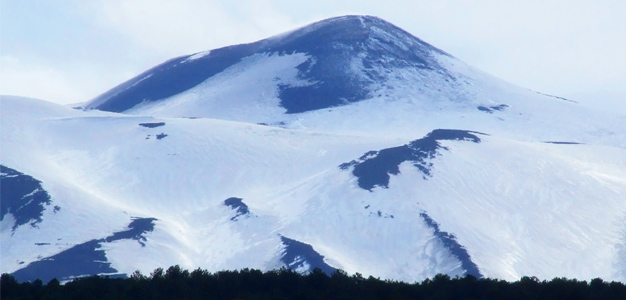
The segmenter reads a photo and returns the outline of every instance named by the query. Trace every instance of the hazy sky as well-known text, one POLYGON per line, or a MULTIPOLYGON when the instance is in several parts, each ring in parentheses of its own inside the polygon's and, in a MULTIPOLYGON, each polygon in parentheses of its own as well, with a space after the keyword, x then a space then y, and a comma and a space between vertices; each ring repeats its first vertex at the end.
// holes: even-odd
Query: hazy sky
POLYGON ((426 0, 359 0, 335 1, 249 0, 0 0, 0 93, 33 97, 64 104, 86 101, 151 67, 173 57, 234 44, 252 42, 328 17, 350 14, 366 14, 381 17, 435 46, 483 70, 523 87, 576 100, 586 105, 601 105, 607 109, 626 111, 626 1, 620 0, 464 0, 426 0))

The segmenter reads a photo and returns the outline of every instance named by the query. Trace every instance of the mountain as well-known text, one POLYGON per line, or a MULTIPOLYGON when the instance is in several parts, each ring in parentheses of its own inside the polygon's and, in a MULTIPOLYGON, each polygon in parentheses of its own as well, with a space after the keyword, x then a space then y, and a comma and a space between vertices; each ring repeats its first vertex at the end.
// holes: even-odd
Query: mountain
POLYGON ((568 141, 585 143, 595 141, 626 148, 623 138, 615 139, 614 135, 623 135, 623 117, 606 119, 604 114, 584 110, 571 100, 545 95, 520 88, 477 70, 395 26, 379 18, 363 16, 347 16, 324 20, 284 34, 250 44, 238 45, 175 58, 151 69, 97 97, 88 103, 85 108, 130 114, 163 117, 211 118, 277 126, 284 128, 365 135, 394 135, 410 140, 428 133, 434 128, 468 128, 528 141, 568 141), (595 119, 590 126, 583 120, 595 119))
POLYGON ((1 187, 1 272, 11 272, 19 281, 57 278, 64 280, 91 274, 126 276, 137 270, 144 272, 177 264, 187 269, 205 268, 210 271, 245 268, 272 269, 285 267, 304 272, 317 267, 328 273, 338 270, 412 282, 443 273, 453 276, 470 275, 514 280, 526 275, 547 279, 562 277, 626 281, 626 116, 602 113, 580 107, 576 102, 523 89, 484 73, 377 17, 349 16, 329 19, 265 40, 175 58, 153 68, 95 98, 80 109, 72 109, 39 100, 5 96, 0 97, 1 187))
MULTIPOLYGON (((374 86, 387 78, 385 72, 394 67, 407 67, 438 72, 444 70, 432 55, 444 53, 385 21, 370 17, 341 17, 319 22, 283 35, 249 44, 232 46, 173 59, 145 72, 90 102, 86 107, 113 112, 144 111, 146 106, 162 106, 164 102, 180 102, 180 98, 171 99, 182 93, 194 93, 189 90, 209 79, 230 81, 235 87, 225 90, 213 90, 201 92, 205 87, 195 90, 197 97, 212 99, 187 99, 187 101, 202 101, 202 107, 220 101, 214 105, 224 108, 223 101, 215 98, 243 98, 237 100, 241 106, 260 105, 265 106, 280 105, 280 112, 291 114, 343 105, 363 100, 375 93, 374 86), (251 94, 242 94, 242 88, 248 88, 251 94), (253 83, 247 87, 242 82, 253 83)), ((194 112, 189 105, 170 104, 181 109, 174 114, 189 114, 194 112)), ((211 116, 211 111, 201 111, 202 116, 211 116)))

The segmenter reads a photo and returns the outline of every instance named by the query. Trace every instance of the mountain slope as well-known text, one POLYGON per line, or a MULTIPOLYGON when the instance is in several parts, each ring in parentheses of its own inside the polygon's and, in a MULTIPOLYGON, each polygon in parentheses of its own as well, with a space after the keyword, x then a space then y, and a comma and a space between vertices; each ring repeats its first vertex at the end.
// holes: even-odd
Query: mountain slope
MULTIPOLYGON (((170 60, 136 77, 93 100, 87 107, 108 111, 123 112, 143 103, 158 102, 191 89, 206 80, 216 76, 254 57, 270 58, 274 55, 292 57, 283 63, 297 68, 297 74, 284 74, 285 76, 266 78, 277 85, 281 106, 288 113, 296 113, 340 105, 365 99, 369 93, 369 87, 385 77, 375 65, 410 67, 433 70, 442 70, 435 59, 431 58, 431 52, 443 53, 399 28, 378 18, 370 17, 349 16, 325 20, 279 36, 249 44, 232 46, 170 60)), ((271 65, 281 64, 272 60, 271 65)))
MULTIPOLYGON (((528 143, 458 131, 433 131, 434 145, 427 138, 408 143, 420 158, 394 159, 389 167, 371 169, 364 174, 386 170, 387 182, 364 186, 356 169, 405 143, 397 139, 342 136, 280 129, 264 126, 203 119, 160 119, 64 110, 62 114, 51 113, 19 123, 19 113, 3 115, 3 124, 19 125, 23 133, 2 131, 2 141, 33 141, 5 144, 2 163, 37 176, 60 211, 46 210, 38 227, 20 226, 13 232, 2 222, 3 254, 2 269, 19 275, 35 273, 45 258, 66 257, 80 245, 92 245, 81 255, 106 255, 111 274, 128 274, 139 268, 145 273, 163 265, 179 264, 188 268, 202 267, 214 270, 250 267, 269 269, 285 264, 303 271, 312 265, 389 278, 417 280, 443 273, 454 275, 471 274, 510 279, 531 274, 546 278, 556 276, 587 278, 598 276, 621 279, 619 253, 623 230, 626 151, 613 147, 573 144, 528 143), (107 238, 123 231, 134 218, 155 218, 153 231, 142 234, 142 240, 107 238), (318 254, 287 253, 295 242, 303 244, 295 250, 308 249, 318 254), (445 132, 463 134, 449 141, 445 132), (316 262, 322 265, 300 261, 305 257, 316 262), (595 257, 591 266, 584 258, 595 257), (38 147, 39 152, 24 150, 38 147)), ((19 112, 41 105, 20 100, 2 98, 3 112, 19 112)), ((378 166, 391 163, 385 158, 378 166)))
POLYGON ((14 273, 20 280, 59 277, 63 280, 95 273, 119 276, 176 264, 188 269, 289 268, 303 272, 318 267, 327 272, 338 269, 386 278, 413 281, 443 273, 453 276, 468 274, 514 280, 521 276, 595 278, 626 281, 626 139, 623 116, 586 111, 573 102, 520 88, 483 73, 376 17, 347 16, 326 20, 269 39, 176 58, 154 68, 94 99, 81 111, 36 100, 1 96, 1 186, 24 192, 2 197, 2 272, 14 273), (19 208, 36 192, 49 195, 37 205, 37 214, 21 214, 19 208), (37 186, 25 189, 13 179, 19 173, 37 186))
POLYGON ((381 19, 365 16, 347 16, 324 20, 294 31, 250 44, 232 46, 173 59, 141 74, 91 101, 85 108, 164 117, 204 117, 265 124, 287 128, 360 135, 394 135, 408 140, 426 134, 435 128, 460 128, 495 134, 526 141, 557 141, 607 144, 626 148, 626 138, 622 129, 626 116, 614 116, 583 108, 570 100, 546 95, 517 87, 473 68, 381 19))

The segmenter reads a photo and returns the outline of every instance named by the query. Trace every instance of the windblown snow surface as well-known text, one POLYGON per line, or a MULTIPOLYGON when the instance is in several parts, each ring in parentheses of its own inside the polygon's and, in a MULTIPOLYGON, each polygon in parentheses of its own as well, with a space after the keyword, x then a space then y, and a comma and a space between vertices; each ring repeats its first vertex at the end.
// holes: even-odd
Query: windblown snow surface
MULTIPOLYGON (((186 269, 205 268, 211 271, 245 268, 273 269, 285 266, 302 272, 317 267, 328 272, 338 270, 412 282, 443 273, 453 276, 464 274, 514 280, 526 275, 547 279, 562 277, 626 281, 626 117, 586 110, 573 102, 523 89, 482 73, 388 23, 373 17, 350 16, 327 20, 263 41, 177 58, 151 70, 95 99, 87 108, 121 108, 118 112, 70 109, 40 100, 5 96, 0 97, 0 165, 30 178, 49 196, 33 223, 19 223, 23 217, 2 205, 0 271, 21 275, 20 280, 35 280, 38 269, 47 264, 64 280, 91 274, 123 276, 137 270, 148 273, 156 268, 178 264, 186 269), (166 78, 172 64, 198 64, 215 58, 214 54, 234 58, 191 86, 182 85, 157 95, 141 84, 166 78), (335 57, 341 64, 329 62, 327 53, 301 41, 321 30, 339 31, 346 23, 359 36, 341 34, 329 44, 343 54, 335 57), (341 66, 344 78, 352 79, 349 87, 330 86, 329 66, 341 66), (70 275, 52 263, 75 255, 80 258, 69 262, 85 265, 70 275), (342 101, 314 103, 326 88, 342 95, 342 101), (126 95, 145 95, 131 105, 121 100, 126 95), (294 92, 311 102, 300 105, 294 92), (356 44, 346 42, 351 36, 356 44)), ((6 188, 13 173, 2 173, 2 189, 6 188)), ((25 191, 9 203, 29 198, 25 191)))

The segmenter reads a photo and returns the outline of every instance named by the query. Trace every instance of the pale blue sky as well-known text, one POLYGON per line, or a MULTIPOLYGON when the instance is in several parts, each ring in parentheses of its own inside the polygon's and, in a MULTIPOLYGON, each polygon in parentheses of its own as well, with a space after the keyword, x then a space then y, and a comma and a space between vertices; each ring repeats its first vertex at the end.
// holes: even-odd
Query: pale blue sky
POLYGON ((227 1, 181 0, 0 0, 0 93, 33 97, 64 104, 86 101, 146 69, 173 57, 233 44, 251 42, 329 17, 348 14, 365 14, 379 16, 439 48, 483 70, 523 87, 576 100, 586 105, 601 105, 608 109, 626 111, 626 10, 626 1, 616 0, 577 1, 555 0, 500 1, 494 0, 421 1, 395 0, 376 1, 360 0, 333 1, 253 0, 227 1))

